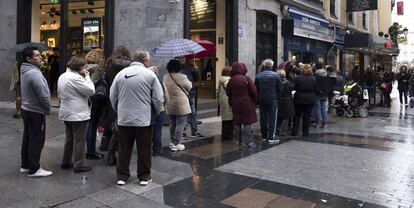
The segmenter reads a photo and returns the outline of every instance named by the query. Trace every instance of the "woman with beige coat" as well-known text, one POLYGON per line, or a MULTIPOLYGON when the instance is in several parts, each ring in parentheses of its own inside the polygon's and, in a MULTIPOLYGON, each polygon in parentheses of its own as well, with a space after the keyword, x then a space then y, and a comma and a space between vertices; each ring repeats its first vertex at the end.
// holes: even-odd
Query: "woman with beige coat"
POLYGON ((222 127, 221 136, 222 140, 233 140, 233 115, 231 106, 230 106, 228 101, 228 97, 226 93, 227 87, 227 85, 230 79, 230 75, 231 67, 225 67, 222 72, 222 76, 219 80, 218 94, 218 98, 219 110, 222 121, 222 127))
POLYGON ((185 150, 185 146, 180 143, 185 125, 187 120, 187 116, 191 113, 191 110, 188 97, 188 94, 192 87, 192 83, 188 80, 186 75, 180 73, 181 67, 181 63, 177 60, 170 60, 167 65, 168 74, 164 75, 163 81, 165 90, 166 104, 165 108, 166 112, 169 116, 169 122, 170 135, 171 143, 169 147, 171 151, 180 151, 185 150))

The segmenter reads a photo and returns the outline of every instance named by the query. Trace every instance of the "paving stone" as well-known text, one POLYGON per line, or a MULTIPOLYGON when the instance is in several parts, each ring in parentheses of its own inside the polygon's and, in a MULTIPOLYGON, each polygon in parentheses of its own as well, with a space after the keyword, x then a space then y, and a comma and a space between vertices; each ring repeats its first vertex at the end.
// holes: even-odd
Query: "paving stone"
MULTIPOLYGON (((395 201, 396 197, 392 195, 393 190, 401 189, 408 181, 398 177, 404 175, 409 175, 409 179, 414 173, 411 168, 413 165, 414 157, 411 152, 401 153, 387 152, 367 149, 315 143, 296 141, 292 141, 251 156, 228 164, 217 169, 288 184, 337 195, 380 204, 386 206, 391 204, 384 199, 395 201), (264 156, 268 159, 263 160, 264 156)), ((413 200, 414 195, 408 195, 403 198, 400 195, 401 205, 413 200)), ((406 193, 414 193, 414 189, 410 186, 406 193)))
POLYGON ((136 195, 127 191, 114 187, 110 188, 108 188, 92 194, 88 195, 87 198, 88 198, 101 203, 107 205, 111 206, 111 204, 115 204, 118 202, 122 202, 130 198, 136 197, 136 195))
POLYGON ((109 204, 109 206, 119 208, 150 208, 148 207, 155 208, 169 208, 170 206, 165 205, 149 199, 140 196, 136 196, 134 197, 128 198, 124 200, 109 204))
POLYGON ((248 188, 247 188, 226 199, 222 201, 222 203, 233 206, 241 208, 262 208, 266 207, 267 204, 279 196, 275 194, 259 190, 248 188))
POLYGON ((74 207, 79 208, 90 208, 105 207, 107 206, 103 204, 91 199, 86 197, 82 197, 82 198, 71 201, 55 206, 57 208, 70 208, 74 207))

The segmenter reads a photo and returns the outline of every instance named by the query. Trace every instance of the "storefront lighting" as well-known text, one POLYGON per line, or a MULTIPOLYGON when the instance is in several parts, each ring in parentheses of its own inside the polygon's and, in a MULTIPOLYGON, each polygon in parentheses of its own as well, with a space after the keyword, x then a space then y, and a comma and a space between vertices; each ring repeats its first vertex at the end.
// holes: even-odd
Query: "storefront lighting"
POLYGON ((41 13, 42 15, 46 14, 43 10, 41 13))
POLYGON ((47 22, 45 21, 41 23, 40 27, 42 28, 46 26, 47 22))
POLYGON ((73 9, 72 14, 76 15, 78 13, 76 12, 78 11, 74 10, 73 9))
POLYGON ((89 10, 88 8, 88 13, 94 14, 92 13, 94 13, 94 10, 90 8, 89 10))
POLYGON ((86 14, 86 11, 83 9, 81 9, 80 12, 82 14, 86 14))
POLYGON ((51 27, 55 26, 56 22, 55 19, 50 25, 51 27))

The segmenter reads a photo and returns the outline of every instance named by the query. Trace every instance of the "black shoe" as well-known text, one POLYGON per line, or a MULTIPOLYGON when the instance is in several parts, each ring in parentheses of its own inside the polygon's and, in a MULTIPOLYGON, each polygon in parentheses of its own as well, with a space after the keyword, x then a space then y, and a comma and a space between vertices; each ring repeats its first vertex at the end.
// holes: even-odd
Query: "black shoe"
POLYGON ((152 154, 154 157, 161 156, 161 153, 155 152, 152 153, 152 154))
POLYGON ((81 166, 79 167, 74 169, 74 173, 79 173, 91 171, 92 168, 87 166, 81 166))
POLYGON ((72 162, 71 164, 63 164, 61 165, 61 169, 69 169, 73 167, 73 166, 72 162))
POLYGON ((86 159, 92 160, 96 160, 104 158, 104 155, 99 153, 96 153, 92 154, 86 154, 86 159))

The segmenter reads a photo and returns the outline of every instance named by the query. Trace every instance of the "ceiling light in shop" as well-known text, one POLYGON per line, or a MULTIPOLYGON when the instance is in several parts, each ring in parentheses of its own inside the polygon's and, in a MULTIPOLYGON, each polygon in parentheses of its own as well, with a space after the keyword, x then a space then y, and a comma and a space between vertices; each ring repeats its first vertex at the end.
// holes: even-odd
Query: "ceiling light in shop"
POLYGON ((73 9, 72 14, 76 15, 78 13, 76 12, 78 11, 74 10, 73 9))
POLYGON ((86 11, 83 9, 81 9, 80 12, 82 14, 86 14, 86 11))
POLYGON ((51 27, 55 26, 56 22, 55 19, 50 25, 51 27))
POLYGON ((92 14, 94 13, 94 10, 90 8, 89 10, 88 8, 88 12, 92 14))

